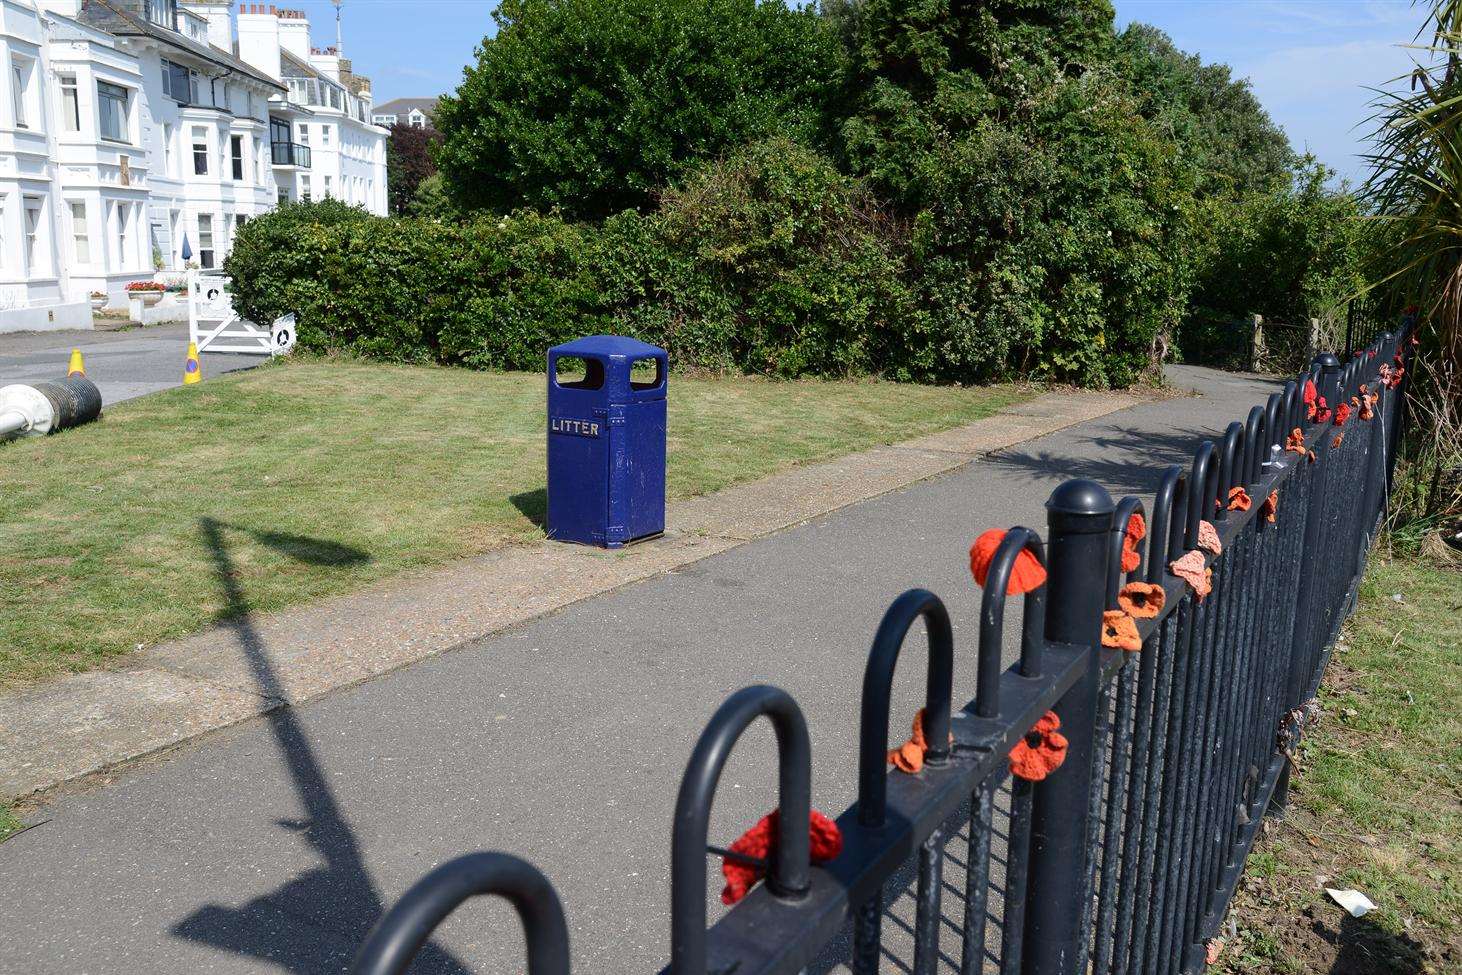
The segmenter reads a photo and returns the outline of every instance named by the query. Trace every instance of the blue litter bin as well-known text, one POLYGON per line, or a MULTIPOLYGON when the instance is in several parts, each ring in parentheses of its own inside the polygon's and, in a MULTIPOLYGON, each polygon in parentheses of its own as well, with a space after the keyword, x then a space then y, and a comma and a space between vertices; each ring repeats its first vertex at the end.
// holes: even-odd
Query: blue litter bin
POLYGON ((548 350, 547 431, 548 484, 547 535, 552 539, 613 548, 664 532, 668 355, 663 349, 625 337, 599 335, 582 338, 548 350), (632 373, 636 365, 642 366, 639 378, 632 373))

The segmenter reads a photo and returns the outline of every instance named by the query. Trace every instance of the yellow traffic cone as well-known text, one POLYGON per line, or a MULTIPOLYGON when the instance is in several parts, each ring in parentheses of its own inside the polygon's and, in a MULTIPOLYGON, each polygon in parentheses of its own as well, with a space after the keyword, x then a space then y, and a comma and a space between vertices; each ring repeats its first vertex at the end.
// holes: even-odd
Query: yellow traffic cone
POLYGON ((69 363, 67 376, 85 376, 83 357, 79 348, 74 348, 71 354, 69 363))
POLYGON ((201 366, 196 342, 189 342, 187 356, 182 383, 186 385, 195 384, 201 382, 201 366))

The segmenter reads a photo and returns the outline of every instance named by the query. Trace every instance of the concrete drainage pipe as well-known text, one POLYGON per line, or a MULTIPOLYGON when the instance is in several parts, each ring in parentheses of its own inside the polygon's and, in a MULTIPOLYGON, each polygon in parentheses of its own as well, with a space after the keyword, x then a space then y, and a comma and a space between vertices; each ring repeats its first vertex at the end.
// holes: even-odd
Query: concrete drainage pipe
POLYGON ((0 441, 25 436, 42 436, 93 421, 101 415, 102 401, 98 388, 84 376, 74 375, 52 382, 44 382, 31 385, 16 384, 0 388, 0 441))

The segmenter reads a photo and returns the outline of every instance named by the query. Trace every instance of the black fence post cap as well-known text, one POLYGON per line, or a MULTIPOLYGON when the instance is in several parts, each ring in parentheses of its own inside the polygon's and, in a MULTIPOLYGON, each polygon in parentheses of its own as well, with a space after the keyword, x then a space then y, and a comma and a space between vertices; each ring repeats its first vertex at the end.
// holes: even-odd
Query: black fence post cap
POLYGON ((1045 505, 1054 523, 1059 519, 1066 531, 1079 532, 1096 532, 1109 530, 1111 517, 1115 511, 1115 504, 1109 492, 1100 483, 1087 479, 1072 479, 1064 482, 1055 489, 1045 505), (1089 518, 1090 524, 1082 526, 1089 518))
POLYGON ((1341 364, 1337 356, 1329 352, 1324 352, 1316 355, 1313 360, 1312 364, 1327 372, 1339 369, 1341 364))

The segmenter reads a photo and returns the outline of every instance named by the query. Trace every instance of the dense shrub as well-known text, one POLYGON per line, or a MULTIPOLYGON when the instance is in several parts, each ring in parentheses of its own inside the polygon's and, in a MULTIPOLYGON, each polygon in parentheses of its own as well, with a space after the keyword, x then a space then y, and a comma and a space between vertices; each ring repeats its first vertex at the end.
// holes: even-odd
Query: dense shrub
POLYGON ((600 218, 624 209, 649 207, 655 191, 701 161, 737 149, 748 140, 777 132, 814 140, 839 87, 841 50, 834 35, 814 9, 792 9, 776 0, 504 0, 493 14, 499 31, 483 42, 457 93, 441 100, 434 119, 444 138, 436 157, 458 205, 504 213, 523 207, 559 209, 572 218, 600 218))

